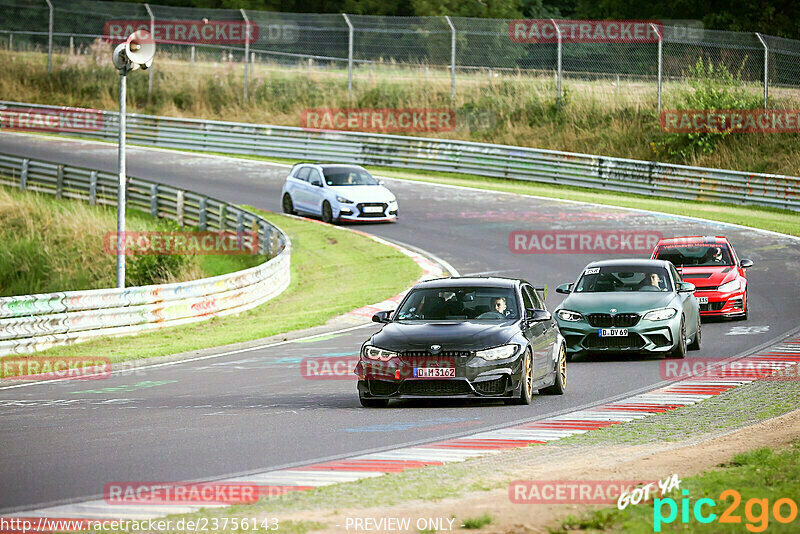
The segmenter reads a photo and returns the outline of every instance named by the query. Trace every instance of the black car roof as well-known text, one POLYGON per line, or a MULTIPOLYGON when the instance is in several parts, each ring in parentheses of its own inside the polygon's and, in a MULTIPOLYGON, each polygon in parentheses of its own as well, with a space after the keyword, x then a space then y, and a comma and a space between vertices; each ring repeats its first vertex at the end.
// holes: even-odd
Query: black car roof
POLYGON ((414 288, 437 288, 460 287, 468 287, 479 286, 492 287, 513 288, 522 283, 528 283, 523 280, 510 278, 498 277, 493 277, 469 276, 467 277, 452 277, 429 280, 418 283, 414 288))

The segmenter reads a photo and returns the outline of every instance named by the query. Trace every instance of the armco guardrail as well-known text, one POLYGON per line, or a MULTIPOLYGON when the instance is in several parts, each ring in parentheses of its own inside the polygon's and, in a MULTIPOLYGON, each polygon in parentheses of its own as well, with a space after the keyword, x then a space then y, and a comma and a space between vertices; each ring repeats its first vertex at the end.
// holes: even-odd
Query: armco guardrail
MULTIPOLYGON (((202 195, 139 179, 128 178, 128 208, 140 210, 204 230, 257 232, 258 253, 272 257, 260 265, 241 271, 195 281, 138 287, 63 292, 0 298, 0 355, 32 352, 60 344, 76 343, 94 336, 128 334, 150 329, 183 324, 247 310, 280 294, 289 285, 291 242, 284 233, 265 219, 235 206, 202 195)), ((94 204, 115 206, 119 179, 113 174, 95 170, 0 154, 0 184, 65 198, 84 200, 94 204)), ((246 246, 254 246, 249 236, 243 238, 246 246)))
MULTIPOLYGON (((617 191, 663 197, 759 205, 800 211, 800 178, 787 176, 713 169, 519 147, 427 138, 335 131, 310 130, 301 128, 129 114, 127 127, 129 143, 170 148, 301 159, 324 160, 448 172, 587 187, 603 191, 617 191)), ((0 101, 0 120, 3 125, 23 126, 28 129, 63 130, 52 117, 70 108, 0 101)), ((70 133, 95 139, 116 140, 118 119, 116 112, 85 110, 98 116, 91 129, 85 128, 70 133)))

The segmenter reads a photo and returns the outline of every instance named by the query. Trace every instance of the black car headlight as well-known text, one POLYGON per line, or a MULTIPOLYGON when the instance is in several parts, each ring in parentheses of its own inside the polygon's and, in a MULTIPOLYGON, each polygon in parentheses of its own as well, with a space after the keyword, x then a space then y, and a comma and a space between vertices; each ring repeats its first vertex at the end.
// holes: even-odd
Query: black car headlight
POLYGON ((489 349, 478 351, 474 354, 478 357, 488 361, 505 359, 513 356, 519 348, 519 345, 515 344, 509 344, 489 349))
POLYGON ((399 353, 392 351, 373 346, 365 346, 362 352, 364 356, 368 359, 382 361, 389 361, 390 359, 399 355, 399 353))
POLYGON ((559 319, 569 322, 575 322, 579 321, 583 319, 583 317, 580 313, 568 310, 563 309, 556 312, 559 319))

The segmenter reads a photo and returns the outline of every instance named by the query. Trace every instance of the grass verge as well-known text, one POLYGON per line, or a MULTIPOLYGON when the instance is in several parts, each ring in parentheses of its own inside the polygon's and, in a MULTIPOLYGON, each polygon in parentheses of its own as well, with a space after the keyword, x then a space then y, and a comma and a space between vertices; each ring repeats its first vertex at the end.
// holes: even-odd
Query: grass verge
POLYGON ((577 531, 604 531, 637 533, 670 532, 707 532, 711 533, 758 532, 797 532, 797 497, 800 493, 800 441, 796 441, 785 451, 777 452, 768 448, 761 448, 737 455, 720 469, 682 480, 680 489, 688 491, 688 495, 681 497, 676 494, 670 497, 674 499, 675 517, 671 515, 670 504, 656 502, 649 504, 629 506, 624 510, 606 508, 577 517, 571 516, 564 520, 559 528, 550 530, 555 534, 577 531), (715 504, 707 502, 699 509, 704 516, 716 515, 711 521, 699 522, 694 513, 698 499, 711 499, 715 504), (794 505, 794 520, 787 522, 776 520, 775 503, 786 498, 791 499, 792 505, 785 502, 778 510, 784 519, 790 517, 794 505), (726 509, 731 512, 733 522, 723 523, 720 517, 726 509), (682 516, 682 500, 687 498, 687 516, 682 516), (740 497, 740 503, 733 494, 726 495, 725 490, 734 490, 740 497))
POLYGON ((104 338, 66 347, 57 347, 35 354, 39 356, 103 356, 117 362, 165 355, 251 340, 323 324, 329 319, 361 306, 386 299, 409 287, 421 274, 421 269, 409 258, 395 249, 378 243, 364 236, 338 228, 249 208, 282 228, 292 240, 291 285, 284 293, 263 305, 234 316, 216 317, 204 322, 123 338, 104 338))
MULTIPOLYGON (((106 232, 116 232, 116 213, 114 209, 73 200, 60 200, 49 195, 22 192, 16 189, 0 186, 0 296, 8 296, 114 287, 116 283, 115 266, 116 256, 105 251, 104 244, 106 232)), ((127 258, 126 285, 133 286, 185 281, 238 271, 265 261, 263 257, 248 255, 140 255, 127 258)), ((153 231, 164 232, 187 231, 171 221, 159 219, 138 211, 130 210, 126 218, 128 231, 153 231)))

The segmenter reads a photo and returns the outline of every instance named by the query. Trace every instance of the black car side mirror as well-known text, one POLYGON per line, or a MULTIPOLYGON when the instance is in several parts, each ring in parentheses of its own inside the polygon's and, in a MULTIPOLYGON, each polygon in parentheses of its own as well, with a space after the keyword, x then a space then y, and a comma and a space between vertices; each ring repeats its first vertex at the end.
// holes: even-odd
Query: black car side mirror
POLYGON ((387 311, 380 311, 372 316, 372 321, 379 323, 388 323, 391 321, 389 317, 395 310, 389 310, 387 311))
POLYGON ((741 268, 745 269, 749 268, 753 266, 753 261, 749 259, 742 259, 740 263, 741 268))
POLYGON ((557 285, 556 292, 559 293, 563 294, 567 294, 571 293, 573 284, 571 283, 566 283, 558 286, 557 285))
POLYGON ((530 322, 535 323, 539 322, 548 321, 552 319, 551 313, 546 310, 532 309, 526 309, 526 317, 530 322))

